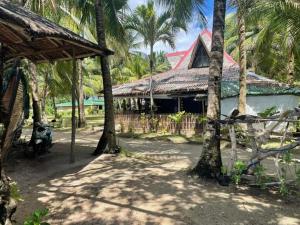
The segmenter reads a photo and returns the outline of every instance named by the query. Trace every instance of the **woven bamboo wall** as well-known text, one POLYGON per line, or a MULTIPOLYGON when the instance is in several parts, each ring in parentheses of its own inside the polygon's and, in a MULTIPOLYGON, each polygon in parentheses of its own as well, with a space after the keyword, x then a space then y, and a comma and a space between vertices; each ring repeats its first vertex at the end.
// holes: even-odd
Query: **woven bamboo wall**
MULTIPOLYGON (((151 121, 155 126, 154 132, 164 132, 174 134, 176 134, 176 126, 175 122, 171 120, 167 114, 154 115, 155 120, 151 120, 149 115, 129 114, 116 114, 115 118, 116 120, 116 124, 120 126, 121 132, 125 132, 146 133, 151 132, 151 121)), ((181 134, 185 135, 189 135, 200 134, 203 126, 199 123, 199 119, 200 115, 194 114, 188 114, 184 116, 184 117, 180 125, 181 127, 181 134)))

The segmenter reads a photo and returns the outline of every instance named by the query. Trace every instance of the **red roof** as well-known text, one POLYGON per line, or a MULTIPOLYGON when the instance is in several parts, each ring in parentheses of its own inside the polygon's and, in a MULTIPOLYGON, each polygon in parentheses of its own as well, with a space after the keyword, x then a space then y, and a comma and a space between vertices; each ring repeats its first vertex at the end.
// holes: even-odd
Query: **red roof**
MULTIPOLYGON (((166 54, 166 56, 170 62, 172 66, 172 69, 182 69, 188 66, 188 62, 186 61, 190 61, 191 58, 190 58, 193 52, 195 47, 197 47, 198 40, 200 39, 203 45, 205 45, 210 52, 212 39, 212 34, 209 30, 205 29, 205 30, 201 32, 200 36, 196 39, 188 50, 175 52, 166 54)), ((231 66, 238 66, 238 63, 226 52, 224 52, 224 65, 231 66)))

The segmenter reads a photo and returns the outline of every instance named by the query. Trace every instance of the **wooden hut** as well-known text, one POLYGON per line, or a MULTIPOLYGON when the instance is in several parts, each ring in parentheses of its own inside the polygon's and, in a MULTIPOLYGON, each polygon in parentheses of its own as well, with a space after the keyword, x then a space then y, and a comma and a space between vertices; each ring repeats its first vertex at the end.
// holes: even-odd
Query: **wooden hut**
MULTIPOLYGON (((150 94, 152 91, 156 112, 157 114, 172 113, 180 111, 184 111, 197 114, 203 114, 206 112, 209 71, 209 58, 212 38, 210 32, 206 30, 201 33, 197 39, 188 50, 171 53, 166 55, 172 67, 170 71, 152 76, 152 80, 150 77, 129 83, 113 87, 114 97, 121 103, 119 108, 123 112, 149 112, 150 94), (131 102, 137 102, 136 106, 144 106, 142 107, 127 107, 131 102)), ((300 90, 256 74, 248 71, 247 82, 248 91, 247 96, 247 113, 254 115, 272 106, 277 106, 279 110, 284 110, 298 106, 300 98, 300 90)), ((226 51, 224 55, 223 74, 221 83, 222 89, 222 114, 229 115, 231 110, 237 107, 239 91, 239 66, 226 51)))
MULTIPOLYGON (((66 29, 26 9, 6 1, 1 0, 0 3, 0 90, 3 90, 3 72, 5 67, 9 67, 14 61, 25 58, 34 63, 52 62, 58 60, 73 60, 74 70, 74 78, 76 71, 75 59, 82 59, 87 57, 102 56, 113 54, 110 50, 101 48, 95 43, 93 43, 66 29)), ((1 143, 2 155, 10 148, 13 135, 22 112, 20 104, 23 100, 20 94, 22 91, 22 84, 17 81, 11 89, 14 94, 7 94, 5 97, 0 91, 0 123, 4 123, 4 132, 1 143), (9 105, 8 110, 4 110, 5 101, 9 105)))

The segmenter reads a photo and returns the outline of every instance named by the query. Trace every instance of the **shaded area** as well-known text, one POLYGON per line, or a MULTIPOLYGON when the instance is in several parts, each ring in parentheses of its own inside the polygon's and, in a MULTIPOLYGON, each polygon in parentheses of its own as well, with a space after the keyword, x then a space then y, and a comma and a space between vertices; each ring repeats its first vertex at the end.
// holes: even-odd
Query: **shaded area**
MULTIPOLYGON (((28 178, 27 185, 31 187, 23 193, 26 201, 20 206, 19 210, 42 206, 49 208, 51 213, 47 220, 52 224, 83 224, 87 225, 92 224, 162 224, 166 225, 183 224, 203 224, 207 225, 214 224, 230 225, 249 224, 272 224, 287 225, 300 223, 300 213, 299 204, 296 200, 287 202, 274 193, 256 189, 237 188, 232 187, 226 188, 214 184, 186 176, 187 169, 193 166, 197 161, 201 151, 201 146, 183 144, 177 145, 168 142, 127 139, 119 139, 120 144, 127 149, 134 151, 133 158, 116 157, 111 155, 102 156, 94 160, 89 158, 90 148, 96 145, 98 133, 83 133, 78 136, 78 143, 77 154, 84 158, 81 164, 74 168, 54 173, 48 176, 40 177, 46 171, 40 171, 47 168, 56 167, 55 157, 58 161, 58 165, 69 146, 66 142, 69 132, 56 134, 62 143, 57 144, 52 154, 45 156, 49 161, 31 163, 23 168, 31 168, 30 172, 37 173, 37 178, 28 178)), ((13 177, 19 180, 25 179, 20 177, 13 177)), ((227 152, 223 158, 227 160, 227 152)), ((15 169, 20 168, 17 164, 15 169)), ((26 188, 23 184, 21 188, 26 188)))

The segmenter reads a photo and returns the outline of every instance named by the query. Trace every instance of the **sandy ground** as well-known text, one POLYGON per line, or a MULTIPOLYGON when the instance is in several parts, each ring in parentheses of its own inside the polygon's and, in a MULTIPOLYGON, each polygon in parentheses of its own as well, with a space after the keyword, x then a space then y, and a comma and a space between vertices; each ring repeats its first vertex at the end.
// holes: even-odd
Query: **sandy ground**
MULTIPOLYGON (((20 203, 16 216, 17 224, 22 224, 25 217, 36 209, 47 208, 51 211, 47 221, 51 224, 86 225, 150 225, 154 224, 169 225, 193 224, 210 225, 266 225, 270 224, 287 225, 300 225, 300 202, 296 199, 282 199, 276 194, 258 189, 253 189, 229 187, 222 187, 212 183, 186 176, 186 171, 196 163, 202 150, 198 145, 180 144, 174 144, 169 142, 127 139, 119 139, 120 144, 127 149, 138 153, 139 159, 133 158, 117 157, 110 155, 101 156, 97 158, 91 156, 99 136, 99 131, 78 133, 77 138, 76 155, 77 163, 69 165, 69 140, 70 134, 66 132, 56 132, 54 138, 56 143, 50 154, 45 155, 35 160, 24 159, 21 153, 15 154, 8 168, 9 175, 18 182, 25 202, 20 203)), ((228 160, 228 152, 223 152, 224 161, 228 160)), ((246 158, 249 153, 243 151, 241 159, 246 158)), ((266 165, 271 168, 272 160, 266 165)))

